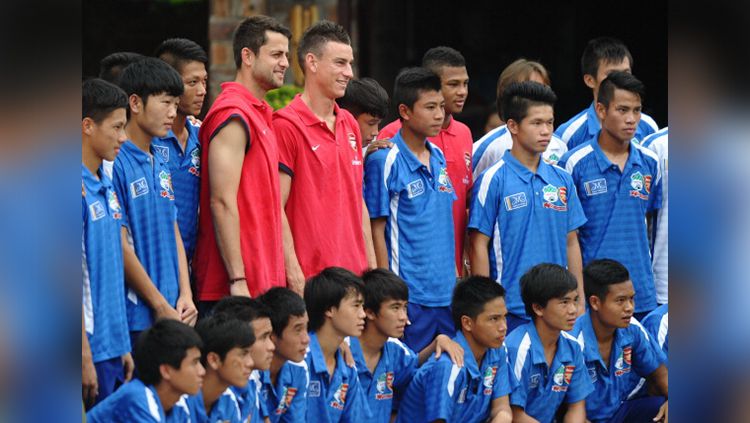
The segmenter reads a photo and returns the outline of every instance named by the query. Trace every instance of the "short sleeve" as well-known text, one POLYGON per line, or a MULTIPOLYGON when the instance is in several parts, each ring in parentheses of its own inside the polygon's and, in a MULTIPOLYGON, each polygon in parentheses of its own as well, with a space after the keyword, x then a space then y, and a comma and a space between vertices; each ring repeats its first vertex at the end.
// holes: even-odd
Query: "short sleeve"
POLYGON ((575 356, 574 361, 575 368, 572 375, 570 384, 566 395, 565 402, 568 403, 575 403, 585 399, 594 389, 593 385, 589 376, 584 360, 583 353, 580 348, 579 344, 571 346, 575 356))
POLYGON ((417 368, 418 362, 418 356, 409 347, 398 341, 399 345, 394 342, 393 348, 397 355, 394 365, 394 381, 393 386, 396 391, 404 392, 413 378, 417 368))
POLYGON ((568 185, 568 232, 575 230, 584 225, 587 221, 580 199, 578 195, 576 186, 573 182, 572 178, 566 178, 568 185))
POLYGON ((466 370, 458 367, 451 362, 445 354, 445 359, 441 358, 430 369, 424 380, 424 387, 425 391, 424 398, 431 402, 430 407, 425 404, 424 417, 424 421, 430 422, 441 419, 449 421, 454 407, 457 403, 465 383, 465 374, 466 370))
POLYGON ((342 415, 341 421, 347 423, 361 423, 369 420, 370 418, 369 406, 368 406, 365 398, 365 394, 361 386, 356 370, 352 368, 347 368, 350 373, 349 382, 349 389, 346 394, 346 398, 344 411, 342 415))
MULTIPOLYGON (((509 366, 512 371, 514 379, 517 384, 510 394, 510 404, 525 409, 526 407, 529 382, 529 360, 526 360, 525 365, 521 368, 516 368, 517 361, 512 358, 509 361, 509 366)), ((511 348, 508 350, 511 357, 516 357, 516 352, 511 348)))
POLYGON ((274 132, 278 143, 279 161, 280 170, 292 176, 293 176, 296 169, 296 163, 299 141, 299 136, 297 128, 287 119, 274 117, 273 122, 274 132))
POLYGON ((502 193, 501 183, 494 172, 485 171, 475 183, 474 183, 470 208, 468 228, 475 229, 487 236, 492 237, 499 213, 500 200, 499 197, 502 193))
POLYGON ((307 373, 306 369, 299 369, 302 371, 293 373, 294 377, 292 385, 296 392, 289 407, 279 420, 280 422, 289 423, 305 423, 306 419, 307 395, 307 373))
POLYGON ((505 346, 502 347, 503 356, 497 371, 494 382, 493 387, 492 400, 496 399, 506 395, 509 395, 518 384, 511 370, 511 367, 508 360, 507 350, 505 346))
POLYGON ((632 355, 633 367, 637 374, 642 377, 646 377, 656 370, 660 365, 664 363, 664 356, 658 343, 652 336, 648 336, 644 328, 640 325, 631 324, 630 330, 633 335, 633 348, 632 355))
MULTIPOLYGON (((385 179, 385 167, 386 159, 392 150, 384 149, 369 155, 365 163, 364 182, 364 199, 369 212, 370 218, 388 217, 390 213, 390 195, 388 183, 385 179)), ((391 174, 388 178, 391 179, 391 174)))
POLYGON ((130 209, 130 203, 131 199, 127 187, 127 182, 124 170, 120 162, 119 161, 115 161, 112 166, 112 185, 119 201, 121 206, 122 214, 121 225, 130 228, 129 221, 128 212, 130 209))
POLYGON ((651 212, 660 209, 662 206, 662 179, 661 167, 658 162, 653 166, 654 178, 654 182, 651 188, 651 192, 649 196, 647 212, 651 212))

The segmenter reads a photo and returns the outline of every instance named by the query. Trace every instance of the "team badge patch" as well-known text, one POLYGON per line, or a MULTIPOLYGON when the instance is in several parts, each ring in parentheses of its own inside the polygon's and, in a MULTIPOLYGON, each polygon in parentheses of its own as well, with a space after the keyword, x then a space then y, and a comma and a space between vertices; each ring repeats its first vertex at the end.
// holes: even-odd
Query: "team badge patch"
POLYGON ((424 183, 421 179, 410 182, 407 186, 408 198, 411 199, 423 194, 425 191, 424 183))
POLYGON ((201 176, 200 175, 200 152, 198 148, 194 148, 190 154, 191 158, 190 157, 191 165, 188 170, 188 172, 197 177, 201 176))
POLYGON ((169 148, 164 146, 152 145, 154 152, 155 153, 159 156, 162 161, 162 162, 167 163, 169 162, 169 148))
POLYGON ((444 166, 440 171, 438 178, 438 183, 442 185, 450 187, 452 184, 446 168, 444 166))
POLYGON ((571 382, 573 373, 575 369, 575 365, 567 365, 566 367, 565 365, 564 376, 564 380, 566 384, 570 384, 571 382))
POLYGON ((148 194, 149 190, 149 187, 145 178, 142 177, 135 181, 130 184, 130 188, 131 198, 135 199, 140 196, 148 194))
POLYGON ((492 389, 497 371, 497 366, 492 366, 486 368, 483 379, 483 384, 484 388, 483 392, 485 395, 489 395, 492 393, 492 389))
POLYGON ((644 200, 648 200, 649 195, 651 186, 651 182, 652 178, 651 175, 643 175, 637 171, 631 175, 631 187, 630 196, 644 200))
POLYGON ((511 211, 517 209, 527 206, 527 198, 524 192, 520 192, 505 197, 504 200, 505 206, 507 211, 511 211))
POLYGON ((467 152, 465 152, 464 155, 464 157, 467 169, 471 169, 472 159, 471 153, 467 152))
POLYGON ((376 387, 377 392, 374 399, 378 400, 385 400, 393 398, 393 390, 392 385, 394 377, 393 372, 387 372, 382 374, 377 378, 376 387))
POLYGON ((310 381, 308 387, 308 395, 311 397, 320 397, 321 389, 320 381, 310 381))
POLYGON ((111 212, 114 219, 118 220, 122 218, 120 203, 116 194, 113 190, 109 190, 107 194, 108 196, 108 204, 111 212))
POLYGON ((623 358, 625 363, 629 365, 631 364, 632 356, 632 346, 628 346, 623 348, 623 358))
POLYGON ((566 380, 567 367, 575 367, 573 366, 569 366, 561 365, 555 372, 553 376, 553 380, 554 384, 552 386, 552 392, 567 392, 568 388, 567 384, 569 379, 566 380))
POLYGON ((355 134, 350 132, 347 135, 349 143, 352 149, 352 150, 356 151, 357 149, 356 137, 355 134))
POLYGON ((100 219, 105 216, 106 213, 104 208, 100 201, 97 201, 89 205, 89 210, 91 217, 91 221, 96 221, 100 219))
POLYGON ((174 196, 172 184, 171 179, 171 174, 163 170, 159 172, 159 177, 161 189, 160 195, 164 198, 168 198, 170 200, 174 200, 174 196))
POLYGON ((592 196, 607 193, 607 186, 606 179, 601 178, 595 180, 584 182, 585 191, 588 196, 592 196))
POLYGON ((333 399, 334 399, 330 404, 331 407, 343 411, 346 399, 346 395, 348 388, 348 383, 342 383, 337 389, 334 394, 333 399))
POLYGON ((553 165, 557 164, 558 160, 559 162, 559 157, 557 154, 553 153, 547 157, 543 157, 543 160, 547 163, 553 165))
POLYGON ((275 411, 274 411, 276 415, 281 415, 285 413, 289 409, 294 398, 297 392, 297 388, 289 387, 284 387, 279 403, 275 411))
MULTIPOLYGON (((630 372, 630 356, 626 362, 625 357, 625 348, 620 353, 615 363, 615 376, 619 377, 624 375, 630 372)), ((628 352, 629 357, 631 352, 628 352)))
POLYGON ((549 184, 542 188, 543 194, 543 207, 557 211, 567 211, 567 187, 556 187, 549 184))

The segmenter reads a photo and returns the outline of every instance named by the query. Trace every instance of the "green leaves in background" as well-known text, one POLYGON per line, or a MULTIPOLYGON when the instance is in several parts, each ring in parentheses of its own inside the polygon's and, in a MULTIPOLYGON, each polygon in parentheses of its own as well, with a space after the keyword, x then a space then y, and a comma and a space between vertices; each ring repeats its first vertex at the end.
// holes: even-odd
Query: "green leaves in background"
POLYGON ((302 92, 302 88, 292 84, 288 84, 280 87, 280 88, 268 91, 264 99, 272 106, 275 111, 287 105, 294 97, 298 93, 302 92))

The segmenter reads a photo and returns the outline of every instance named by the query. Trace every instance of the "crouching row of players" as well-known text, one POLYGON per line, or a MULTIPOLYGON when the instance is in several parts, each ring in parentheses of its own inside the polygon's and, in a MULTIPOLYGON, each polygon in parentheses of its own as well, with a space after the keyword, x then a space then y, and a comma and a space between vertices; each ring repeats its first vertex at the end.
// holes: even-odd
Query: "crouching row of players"
POLYGON ((635 293, 626 268, 612 260, 596 260, 583 269, 588 312, 576 320, 577 280, 559 265, 541 264, 530 269, 521 279, 523 301, 533 321, 506 335, 504 288, 486 277, 470 277, 456 284, 450 306, 457 331, 452 341, 442 334, 418 355, 398 340, 407 324, 408 290, 404 282, 390 271, 379 269, 365 273, 361 278, 341 268, 328 268, 307 282, 304 300, 285 288, 273 288, 257 300, 232 296, 218 303, 214 315, 199 322, 195 330, 177 321, 161 320, 141 335, 135 350, 137 378, 88 412, 89 421, 296 422, 390 422, 395 415, 396 422, 576 422, 667 421, 666 335, 663 329, 652 335, 633 317, 635 293))

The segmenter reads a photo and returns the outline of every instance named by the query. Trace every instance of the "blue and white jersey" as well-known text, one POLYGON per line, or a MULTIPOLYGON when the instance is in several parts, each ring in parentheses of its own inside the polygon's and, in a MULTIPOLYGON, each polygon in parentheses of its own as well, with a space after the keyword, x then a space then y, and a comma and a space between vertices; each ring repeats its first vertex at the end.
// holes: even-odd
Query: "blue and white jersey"
MULTIPOLYGON (((473 144, 472 161, 472 169, 474 180, 478 179, 479 175, 487 169, 495 164, 504 156, 505 152, 511 149, 513 142, 511 134, 507 129, 507 125, 503 124, 489 132, 473 144)), ((553 135, 547 148, 542 155, 543 160, 550 164, 556 164, 561 157, 568 151, 567 145, 557 136, 553 135)))
POLYGON ((262 417, 268 417, 272 423, 280 422, 299 423, 304 423, 306 418, 307 388, 309 377, 306 361, 296 362, 287 361, 279 370, 275 386, 273 384, 268 370, 261 372, 260 404, 262 417))
POLYGON ((370 372, 364 357, 361 345, 356 337, 350 337, 350 348, 355 361, 361 386, 371 415, 371 421, 389 423, 394 403, 394 397, 403 394, 411 381, 418 366, 418 355, 402 342, 395 338, 388 338, 381 351, 381 356, 375 368, 374 373, 370 372))
MULTIPOLYGON (((179 269, 174 228, 176 213, 170 172, 156 154, 150 155, 139 148, 128 139, 122 146, 113 166, 113 184, 124 211, 122 225, 127 227, 136 255, 156 287, 170 305, 175 308, 179 292, 179 269)), ((129 288, 126 301, 129 330, 138 331, 147 329, 152 323, 151 308, 129 288)))
POLYGON ((242 423, 241 414, 237 398, 235 394, 231 389, 227 388, 211 407, 210 413, 206 413, 202 392, 201 390, 195 395, 187 397, 186 402, 190 411, 190 415, 193 423, 242 423))
POLYGON ((86 415, 86 420, 91 423, 149 423, 153 422, 166 423, 187 423, 194 422, 191 417, 188 405, 186 400, 187 396, 183 395, 167 414, 165 411, 155 389, 152 385, 146 386, 143 382, 137 379, 133 379, 119 388, 111 395, 91 409, 86 415))
POLYGON ((336 354, 336 365, 333 375, 329 374, 319 342, 315 333, 310 333, 309 349, 304 360, 308 367, 310 376, 307 394, 307 408, 305 421, 313 423, 322 423, 345 422, 359 423, 370 421, 369 410, 358 378, 357 369, 347 365, 338 350, 336 354))
POLYGON ((509 395, 517 384, 511 372, 505 346, 495 349, 487 349, 481 363, 477 363, 470 347, 462 332, 458 331, 453 340, 460 344, 466 353, 464 357, 464 367, 457 367, 446 353, 436 360, 434 354, 418 369, 401 402, 396 421, 405 423, 430 422, 441 419, 449 423, 460 423, 483 422, 489 419, 492 401, 503 396, 509 395))
POLYGON ((657 344, 664 355, 665 363, 668 367, 668 304, 663 304, 643 318, 642 324, 650 336, 657 344))
POLYGON ((668 126, 661 130, 647 137, 642 141, 641 145, 655 152, 658 157, 662 173, 662 205, 657 214, 654 225, 655 233, 653 237, 654 241, 653 250, 653 266, 654 280, 656 292, 656 299, 659 304, 666 304, 668 301, 668 126))
POLYGON ((530 268, 540 263, 554 263, 567 268, 567 235, 587 222, 572 179, 565 170, 540 160, 536 174, 532 172, 518 161, 508 150, 501 160, 486 170, 474 185, 468 227, 490 237, 489 249, 490 277, 501 283, 506 288, 506 302, 509 312, 517 316, 526 316, 520 290, 520 278, 530 268))
POLYGON ((633 317, 628 328, 616 328, 609 359, 605 360, 601 355, 597 338, 592 325, 590 311, 578 318, 572 332, 580 344, 583 351, 588 376, 594 387, 593 391, 586 399, 587 418, 592 422, 607 421, 616 413, 622 403, 636 387, 640 377, 646 377, 658 368, 664 361, 663 356, 642 325, 633 317))
POLYGON ((440 149, 427 140, 426 146, 430 153, 430 167, 423 165, 409 149, 399 132, 390 140, 395 145, 390 149, 383 149, 369 155, 365 164, 365 176, 364 197, 371 219, 386 217, 385 238, 388 251, 389 266, 391 270, 405 280, 409 288, 410 302, 425 306, 438 307, 449 306, 456 277, 454 250, 455 250, 452 208, 456 196, 448 173, 444 156, 440 149))
POLYGON ((260 401, 261 379, 261 372, 258 370, 253 370, 248 380, 248 384, 243 387, 230 386, 229 389, 233 391, 237 400, 239 407, 242 421, 246 421, 248 418, 252 421, 259 421, 262 413, 260 401))
POLYGON ((576 339, 566 332, 561 332, 557 344, 557 349, 551 365, 547 366, 544 349, 534 323, 530 322, 517 328, 505 339, 511 367, 519 385, 510 395, 510 404, 524 409, 525 413, 543 423, 548 423, 552 421, 560 405, 564 402, 570 404, 586 399, 593 389, 592 383, 587 375, 581 346, 576 339))
POLYGON ((82 213, 83 221, 82 244, 83 303, 85 329, 88 337, 94 364, 121 356, 131 351, 125 302, 123 258, 121 244, 121 229, 122 211, 118 197, 113 188, 110 180, 100 168, 98 172, 98 179, 82 164, 82 213))
POLYGON ((636 292, 635 302, 636 312, 650 311, 657 307, 649 243, 647 233, 646 214, 660 208, 662 200, 662 181, 658 158, 654 152, 631 141, 628 159, 622 171, 607 158, 595 138, 569 152, 560 160, 560 165, 570 172, 576 185, 584 212, 588 220, 578 231, 584 266, 595 259, 606 258, 617 260, 628 269, 636 292))
POLYGON ((184 151, 174 133, 170 130, 165 138, 154 138, 152 142, 152 150, 168 168, 172 177, 175 199, 175 205, 177 209, 177 221, 188 261, 192 259, 197 235, 197 224, 199 204, 200 178, 200 143, 198 137, 199 127, 194 126, 186 119, 186 128, 188 135, 184 151))
MULTIPOLYGON (((588 141, 593 137, 601 130, 601 126, 595 110, 595 104, 593 101, 590 106, 576 115, 568 121, 558 127, 555 131, 555 135, 567 144, 568 149, 571 150, 581 144, 588 141)), ((639 142, 647 136, 659 130, 658 126, 652 117, 642 112, 634 137, 634 141, 639 142)))

